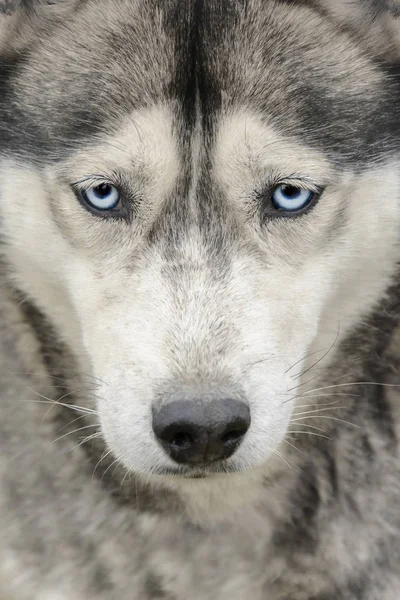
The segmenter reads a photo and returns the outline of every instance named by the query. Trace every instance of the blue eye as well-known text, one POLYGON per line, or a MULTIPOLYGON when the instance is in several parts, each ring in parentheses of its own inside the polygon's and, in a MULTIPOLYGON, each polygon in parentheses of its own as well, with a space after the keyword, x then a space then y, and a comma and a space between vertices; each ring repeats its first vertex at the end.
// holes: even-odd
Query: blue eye
POLYGON ((272 199, 273 203, 278 210, 289 212, 294 212, 299 211, 309 205, 316 195, 314 191, 307 190, 297 186, 289 184, 280 184, 273 189, 272 199))
POLYGON ((89 206, 99 211, 110 211, 117 208, 121 198, 120 191, 113 185, 109 183, 102 183, 86 190, 81 193, 83 199, 89 206))

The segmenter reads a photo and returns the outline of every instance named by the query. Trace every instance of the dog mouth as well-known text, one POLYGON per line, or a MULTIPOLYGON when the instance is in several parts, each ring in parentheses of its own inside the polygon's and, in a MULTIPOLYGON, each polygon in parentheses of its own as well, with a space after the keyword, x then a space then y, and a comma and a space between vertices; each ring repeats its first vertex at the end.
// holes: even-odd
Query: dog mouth
POLYGON ((228 476, 240 472, 238 469, 230 465, 224 464, 225 465, 219 464, 211 463, 203 465, 201 468, 190 467, 173 469, 169 467, 165 468, 160 468, 152 472, 156 476, 187 480, 195 480, 211 478, 217 476, 228 476))

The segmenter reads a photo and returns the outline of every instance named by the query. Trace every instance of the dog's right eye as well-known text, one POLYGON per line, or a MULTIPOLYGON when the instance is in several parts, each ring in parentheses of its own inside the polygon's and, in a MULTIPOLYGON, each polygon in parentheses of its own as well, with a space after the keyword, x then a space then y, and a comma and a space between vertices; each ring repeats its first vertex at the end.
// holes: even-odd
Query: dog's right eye
POLYGON ((95 209, 96 211, 105 212, 118 210, 121 199, 121 194, 117 187, 109 183, 103 182, 93 187, 80 191, 81 199, 87 204, 89 208, 95 209))
POLYGON ((310 190, 304 189, 298 186, 289 184, 282 184, 275 187, 273 191, 272 198, 273 205, 280 211, 291 213, 299 212, 308 207, 316 196, 316 193, 310 190))

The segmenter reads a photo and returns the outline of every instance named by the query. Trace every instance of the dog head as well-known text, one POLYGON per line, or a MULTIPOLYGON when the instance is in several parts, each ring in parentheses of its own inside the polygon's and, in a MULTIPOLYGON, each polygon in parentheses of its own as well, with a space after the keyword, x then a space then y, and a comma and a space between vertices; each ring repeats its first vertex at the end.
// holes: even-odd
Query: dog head
POLYGON ((348 334, 362 316, 370 311, 389 284, 396 263, 400 204, 397 146, 396 14, 382 3, 300 2, 254 0, 211 2, 144 0, 38 2, 1 2, 2 97, 0 101, 0 211, 5 252, 18 286, 37 303, 78 357, 86 356, 98 382, 96 406, 106 444, 129 471, 162 480, 177 490, 195 489, 192 479, 201 476, 212 491, 220 487, 228 497, 230 482, 239 481, 244 494, 243 476, 250 471, 264 473, 283 450, 303 371, 348 334), (372 41, 384 30, 388 32, 372 55, 372 41))

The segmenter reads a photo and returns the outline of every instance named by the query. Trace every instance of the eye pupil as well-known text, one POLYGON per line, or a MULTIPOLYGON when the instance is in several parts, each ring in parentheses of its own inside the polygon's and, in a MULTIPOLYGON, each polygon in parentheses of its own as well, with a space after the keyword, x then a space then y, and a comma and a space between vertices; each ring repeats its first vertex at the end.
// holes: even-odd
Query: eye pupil
POLYGON ((282 193, 287 197, 291 199, 296 198, 299 196, 300 192, 300 188, 295 187, 290 185, 284 185, 286 186, 282 186, 282 193))
POLYGON ((110 184, 104 183, 102 183, 94 188, 94 189, 96 193, 100 198, 104 198, 108 196, 112 192, 112 188, 110 184))

